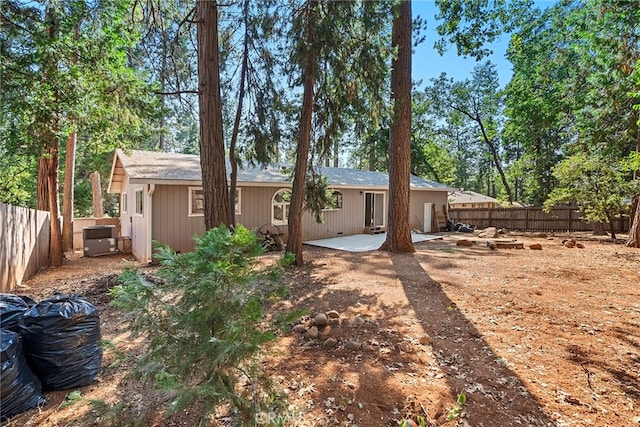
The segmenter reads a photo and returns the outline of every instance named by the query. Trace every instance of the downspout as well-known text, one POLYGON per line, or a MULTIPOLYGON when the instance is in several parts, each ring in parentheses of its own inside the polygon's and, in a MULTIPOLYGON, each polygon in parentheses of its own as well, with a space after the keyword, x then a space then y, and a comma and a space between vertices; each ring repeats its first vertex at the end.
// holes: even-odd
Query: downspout
POLYGON ((145 252, 146 256, 146 261, 151 264, 152 260, 152 201, 152 197, 155 190, 155 184, 150 184, 148 189, 147 220, 147 233, 148 238, 146 240, 146 248, 145 252))

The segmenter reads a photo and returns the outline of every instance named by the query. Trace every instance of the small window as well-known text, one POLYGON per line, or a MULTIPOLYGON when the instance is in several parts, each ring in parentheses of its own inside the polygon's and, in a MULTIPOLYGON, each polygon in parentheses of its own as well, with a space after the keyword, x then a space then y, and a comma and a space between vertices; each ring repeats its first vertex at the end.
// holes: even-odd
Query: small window
POLYGON ((336 190, 329 190, 331 193, 331 195, 329 203, 325 210, 335 210, 342 209, 343 205, 343 196, 341 192, 336 190))
POLYGON ((241 188, 236 188, 235 195, 235 213, 237 214, 241 214, 241 188))
POLYGON ((121 213, 127 213, 128 209, 128 199, 127 194, 126 192, 121 194, 121 213))
MULTIPOLYGON (((204 216, 204 192, 202 187, 189 187, 189 216, 204 216)), ((235 207, 235 214, 241 214, 241 188, 236 188, 235 207)))
POLYGON ((143 215, 144 207, 144 196, 143 189, 141 189, 135 191, 135 213, 139 215, 143 215))
POLYGON ((283 189, 276 192, 272 200, 272 223, 277 225, 280 224, 286 224, 288 220, 288 216, 290 207, 291 197, 291 191, 287 189, 283 189))
POLYGON ((202 187, 189 187, 189 216, 204 216, 204 193, 202 187))

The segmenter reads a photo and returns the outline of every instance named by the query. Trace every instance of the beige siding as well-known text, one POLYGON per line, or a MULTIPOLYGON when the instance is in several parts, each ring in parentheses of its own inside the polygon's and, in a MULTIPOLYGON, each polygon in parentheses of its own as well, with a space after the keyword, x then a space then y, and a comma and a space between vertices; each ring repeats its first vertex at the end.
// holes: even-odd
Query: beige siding
MULTIPOLYGON (((190 251, 194 249, 193 236, 204 232, 204 216, 189 216, 189 187, 185 185, 156 185, 152 197, 152 240, 167 244, 173 249, 181 252, 190 251)), ((340 189, 343 195, 343 209, 327 210, 323 212, 324 223, 318 224, 311 213, 305 212, 303 218, 303 240, 310 240, 363 233, 364 228, 365 190, 340 189)), ((264 225, 271 225, 271 205, 274 194, 279 190, 287 187, 256 187, 238 186, 241 188, 240 213, 236 215, 236 222, 250 229, 257 229, 264 225)), ((122 186, 126 189, 128 200, 128 212, 122 214, 122 234, 132 236, 132 251, 140 260, 145 253, 145 218, 135 215, 135 189, 144 187, 140 185, 126 185, 122 186)), ((410 211, 412 228, 422 230, 424 203, 434 203, 439 211, 446 207, 447 199, 447 192, 412 191, 410 211)), ((385 198, 385 222, 388 206, 388 193, 383 191, 385 198)), ((287 238, 288 232, 286 224, 278 226, 287 238)), ((145 216, 149 213, 149 209, 145 207, 145 216)))
MULTIPOLYGON (((241 190, 241 204, 240 208, 241 212, 236 218, 237 223, 242 224, 250 229, 256 229, 264 225, 271 223, 271 206, 273 198, 276 192, 286 187, 249 187, 243 186, 241 190)), ((278 226, 284 234, 287 232, 287 224, 278 226)))
POLYGON ((418 191, 414 190, 411 192, 410 211, 410 224, 411 228, 420 231, 424 230, 424 203, 434 203, 436 212, 446 213, 448 200, 446 191, 418 191))
POLYGON ((364 191, 349 189, 339 189, 343 196, 343 205, 342 209, 330 210, 324 210, 323 215, 324 222, 319 224, 315 221, 315 217, 310 212, 305 212, 302 223, 304 240, 312 240, 357 234, 363 233, 364 227, 364 218, 365 200, 364 191))
POLYGON ((203 216, 188 216, 189 208, 188 204, 189 190, 189 186, 176 186, 156 185, 153 197, 153 212, 152 235, 152 240, 168 245, 174 250, 180 252, 185 252, 193 250, 194 244, 192 236, 203 233, 205 229, 203 216))

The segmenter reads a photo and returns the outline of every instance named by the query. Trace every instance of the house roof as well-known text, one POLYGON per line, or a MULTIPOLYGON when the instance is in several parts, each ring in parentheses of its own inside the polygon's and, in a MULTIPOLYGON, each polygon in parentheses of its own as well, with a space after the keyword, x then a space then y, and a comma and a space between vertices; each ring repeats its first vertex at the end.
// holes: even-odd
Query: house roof
POLYGON ((457 203, 455 204, 464 203, 495 203, 497 204, 501 202, 496 199, 482 194, 467 190, 460 190, 449 194, 449 199, 450 203, 457 203))
MULTIPOLYGON (((125 174, 129 177, 129 183, 149 183, 175 185, 201 185, 201 175, 200 156, 194 155, 133 150, 126 152, 119 149, 115 152, 108 191, 117 193, 121 192, 125 174)), ((376 188, 383 189, 388 187, 388 173, 343 168, 317 167, 318 172, 327 178, 329 185, 333 187, 356 188, 376 188)), ((280 185, 286 186, 291 184, 291 177, 279 167, 269 166, 264 168, 246 167, 238 170, 237 184, 246 184, 267 186, 280 185)), ((411 188, 420 190, 443 191, 453 191, 454 189, 442 184, 426 180, 416 176, 411 176, 411 188)))

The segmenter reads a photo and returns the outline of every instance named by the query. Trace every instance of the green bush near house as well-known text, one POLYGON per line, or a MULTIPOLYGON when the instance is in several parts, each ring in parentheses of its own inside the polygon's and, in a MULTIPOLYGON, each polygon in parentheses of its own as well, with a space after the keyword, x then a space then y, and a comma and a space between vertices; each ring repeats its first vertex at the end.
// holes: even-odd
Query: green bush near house
POLYGON ((262 344, 275 338, 265 319, 265 304, 282 294, 282 289, 275 285, 280 266, 261 267, 256 259, 264 250, 252 232, 241 225, 231 231, 224 227, 212 229, 194 238, 196 245, 194 252, 175 254, 168 246, 159 245, 155 256, 162 264, 156 276, 145 276, 131 267, 121 275, 122 285, 113 289, 114 304, 125 312, 131 333, 147 337, 148 349, 137 363, 138 373, 151 379, 164 389, 176 393, 169 409, 176 410, 197 403, 203 406, 203 420, 216 414, 216 409, 227 403, 249 423, 264 403, 276 401, 270 382, 260 371, 258 357, 262 344))

